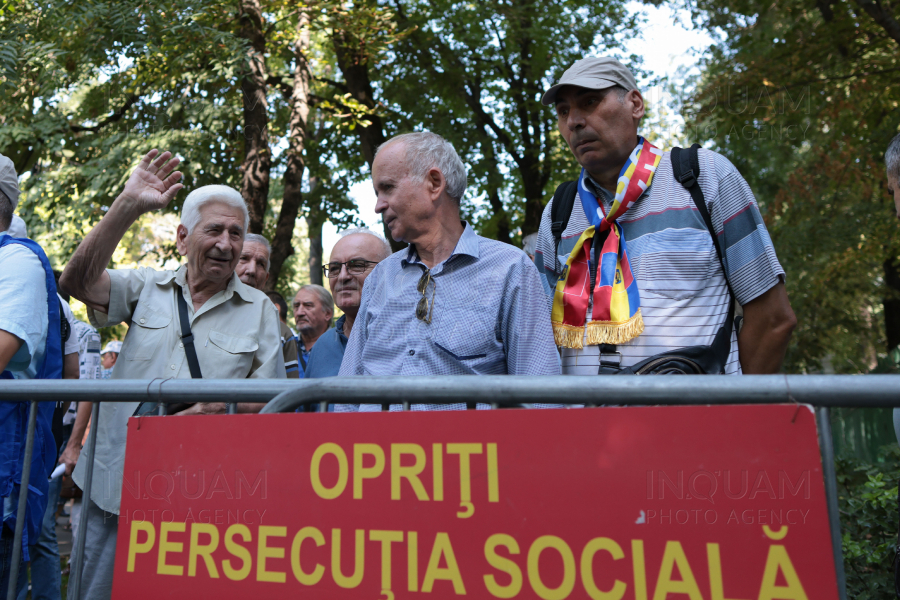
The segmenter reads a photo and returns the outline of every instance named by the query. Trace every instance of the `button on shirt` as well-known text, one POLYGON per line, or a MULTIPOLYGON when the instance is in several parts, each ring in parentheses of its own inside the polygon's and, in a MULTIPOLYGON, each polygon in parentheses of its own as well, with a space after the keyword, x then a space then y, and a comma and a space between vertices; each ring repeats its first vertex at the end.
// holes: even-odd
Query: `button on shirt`
POLYGON ((560 371, 549 315, 549 306, 536 269, 525 253, 510 245, 478 236, 467 223, 451 256, 431 269, 433 281, 426 293, 429 300, 433 297, 432 322, 428 324, 416 318, 416 306, 422 296, 416 287, 426 269, 412 245, 378 264, 366 280, 359 310, 342 362, 340 375, 484 375, 492 374, 557 375, 560 371))
MULTIPOLYGON (((191 378, 180 336, 180 326, 174 291, 176 285, 186 302, 199 363, 204 378, 285 378, 278 316, 265 294, 244 284, 234 275, 224 290, 216 293, 195 313, 186 281, 187 267, 183 266, 176 271, 158 271, 151 268, 108 270, 111 284, 108 315, 88 308, 89 319, 97 328, 125 322, 131 324, 111 379, 191 378)), ((128 420, 140 403, 101 403, 94 475, 92 498, 99 507, 118 514, 128 420)), ((80 460, 73 477, 80 485, 86 460, 80 460)))

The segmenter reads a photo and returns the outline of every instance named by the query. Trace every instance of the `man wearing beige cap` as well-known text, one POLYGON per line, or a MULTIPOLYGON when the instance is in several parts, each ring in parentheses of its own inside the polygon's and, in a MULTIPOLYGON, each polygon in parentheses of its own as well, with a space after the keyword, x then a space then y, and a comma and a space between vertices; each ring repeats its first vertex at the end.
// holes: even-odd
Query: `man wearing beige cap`
POLYGON ((574 63, 541 99, 557 113, 559 130, 583 170, 577 181, 561 184, 543 213, 534 258, 552 296, 552 323, 565 374, 666 373, 773 373, 779 371, 795 320, 784 287, 784 275, 751 190, 736 168, 723 156, 705 149, 663 151, 637 133, 645 110, 644 99, 629 68, 611 57, 589 57, 574 63), (743 308, 743 328, 734 327, 735 302, 743 308))

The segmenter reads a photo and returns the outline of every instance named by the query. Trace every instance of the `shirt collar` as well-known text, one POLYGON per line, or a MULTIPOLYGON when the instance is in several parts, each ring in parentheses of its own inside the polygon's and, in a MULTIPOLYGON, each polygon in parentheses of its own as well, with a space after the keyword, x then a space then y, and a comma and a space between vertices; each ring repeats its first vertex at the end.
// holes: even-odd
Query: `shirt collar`
MULTIPOLYGON (((455 256, 461 254, 467 255, 477 259, 479 256, 479 237, 465 220, 460 222, 464 225, 464 230, 455 247, 452 253, 444 262, 448 261, 455 256)), ((406 257, 402 261, 403 266, 410 264, 416 264, 421 262, 414 245, 410 243, 406 257)))
MULTIPOLYGON (((246 302, 254 302, 250 290, 252 288, 242 283, 234 272, 224 291, 225 299, 229 299, 235 292, 246 302)), ((174 279, 177 284, 183 288, 187 287, 186 274, 187 276, 187 265, 182 265, 175 271, 168 271, 166 276, 157 282, 157 285, 165 285, 169 283, 174 279)))
POLYGON ((598 198, 602 198, 604 202, 608 204, 614 199, 614 195, 603 187, 593 179, 590 175, 586 173, 586 180, 591 189, 598 198))
POLYGON ((343 328, 345 321, 345 315, 342 315, 335 323, 334 327, 336 331, 340 336, 347 337, 343 332, 343 328))

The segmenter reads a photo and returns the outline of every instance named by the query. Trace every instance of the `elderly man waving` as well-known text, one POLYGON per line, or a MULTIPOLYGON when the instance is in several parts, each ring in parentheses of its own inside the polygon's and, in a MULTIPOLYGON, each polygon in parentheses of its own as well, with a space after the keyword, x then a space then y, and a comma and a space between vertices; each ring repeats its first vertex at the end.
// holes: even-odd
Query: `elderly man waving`
POLYGON ((394 239, 409 242, 410 246, 379 263, 366 280, 358 312, 341 366, 340 375, 473 375, 496 374, 541 375, 559 374, 558 358, 538 272, 527 256, 517 248, 478 236, 460 217, 460 203, 466 187, 466 170, 455 150, 446 140, 428 131, 399 135, 378 148, 371 173, 377 198, 376 207, 394 239))
MULTIPOLYGON (((181 189, 177 157, 152 150, 144 157, 105 216, 84 239, 63 273, 60 285, 88 306, 89 319, 98 327, 128 322, 130 326, 112 379, 197 378, 285 378, 285 370, 279 338, 278 317, 266 295, 242 283, 235 274, 248 222, 247 208, 239 193, 225 186, 207 186, 194 190, 185 200, 177 233, 177 249, 188 261, 175 272, 148 268, 109 270, 105 269, 125 232, 142 214, 165 207, 181 189), (193 337, 182 336, 184 326, 188 326, 193 337)), ((91 500, 87 522, 80 527, 86 536, 82 598, 110 598, 117 529, 128 418, 143 409, 136 403, 103 403, 100 410, 91 500)), ((184 412, 224 412, 224 405, 197 405, 184 412)), ((87 460, 79 461, 73 477, 81 486, 87 460)))

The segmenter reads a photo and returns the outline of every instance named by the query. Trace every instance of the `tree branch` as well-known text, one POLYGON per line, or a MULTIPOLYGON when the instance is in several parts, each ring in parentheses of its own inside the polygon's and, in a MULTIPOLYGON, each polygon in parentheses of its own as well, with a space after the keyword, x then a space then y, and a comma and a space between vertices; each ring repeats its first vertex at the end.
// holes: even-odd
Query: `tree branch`
POLYGON ((323 77, 313 76, 314 80, 320 82, 328 84, 336 88, 345 93, 350 93, 350 90, 346 84, 339 82, 323 77))
MULTIPOLYGON (((421 30, 417 29, 409 37, 419 48, 422 56, 434 70, 435 64, 428 49, 434 47, 444 62, 449 65, 453 65, 462 75, 461 91, 466 101, 479 123, 489 128, 496 136, 506 150, 521 169, 524 165, 523 157, 519 155, 512 139, 504 129, 498 126, 494 119, 485 109, 481 101, 480 93, 481 89, 480 82, 469 77, 468 72, 457 56, 443 41, 436 37, 429 40, 422 40, 421 30)), ((397 15, 404 24, 410 22, 401 4, 396 2, 397 15)))
POLYGON ((116 122, 122 119, 127 111, 141 98, 135 94, 130 94, 124 105, 118 110, 111 115, 100 121, 97 125, 91 126, 70 125, 69 128, 72 132, 78 133, 83 132, 96 132, 108 125, 116 122))
POLYGON ((290 98, 293 92, 293 87, 285 81, 286 77, 281 75, 269 75, 266 80, 266 84, 280 91, 285 98, 286 99, 290 98))
POLYGON ((856 4, 868 13, 878 25, 882 27, 887 34, 900 46, 900 25, 890 12, 881 6, 881 3, 876 0, 856 0, 856 4))

